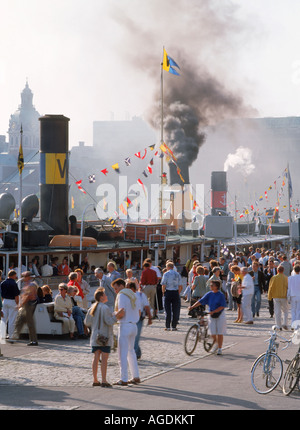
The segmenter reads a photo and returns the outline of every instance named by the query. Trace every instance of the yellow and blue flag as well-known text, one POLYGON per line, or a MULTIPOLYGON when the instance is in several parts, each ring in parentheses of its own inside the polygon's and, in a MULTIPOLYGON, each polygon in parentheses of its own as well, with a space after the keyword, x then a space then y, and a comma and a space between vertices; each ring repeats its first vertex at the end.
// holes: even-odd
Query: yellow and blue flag
POLYGON ((168 72, 178 76, 180 75, 174 67, 180 69, 180 68, 176 62, 168 55, 165 49, 164 48, 163 65, 163 70, 168 71, 168 72))
POLYGON ((18 166, 19 174, 21 174, 24 167, 24 158, 23 154, 22 141, 20 143, 19 149, 18 160, 17 164, 18 166))

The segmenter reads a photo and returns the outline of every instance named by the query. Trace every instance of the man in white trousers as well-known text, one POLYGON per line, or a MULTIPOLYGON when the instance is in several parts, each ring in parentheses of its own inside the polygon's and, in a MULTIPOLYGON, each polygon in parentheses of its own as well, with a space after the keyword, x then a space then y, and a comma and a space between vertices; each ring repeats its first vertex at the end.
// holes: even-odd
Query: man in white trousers
POLYGON ((16 318, 18 314, 18 307, 20 292, 16 281, 17 279, 17 273, 13 270, 9 270, 7 279, 1 283, 0 288, 0 294, 2 298, 3 304, 3 320, 6 326, 8 325, 8 334, 9 338, 12 338, 14 333, 15 325, 16 318))
POLYGON ((291 323, 292 323, 297 320, 300 320, 300 264, 299 266, 298 264, 294 266, 294 270, 295 274, 291 276, 288 277, 288 289, 287 296, 288 300, 291 304, 291 323))
POLYGON ((247 324, 253 324, 253 319, 251 307, 252 298, 254 293, 254 283, 252 278, 248 272, 248 268, 246 267, 242 267, 241 271, 242 277, 242 283, 241 287, 242 291, 242 303, 243 317, 246 325, 247 324))
POLYGON ((277 271, 277 275, 273 276, 270 280, 268 292, 268 299, 269 301, 273 300, 274 304, 274 308, 275 322, 278 327, 282 329, 288 330, 288 315, 289 309, 287 297, 288 283, 288 277, 284 273, 285 268, 283 265, 279 265, 277 271), (283 325, 282 322, 282 316, 283 318, 283 325))
POLYGON ((120 380, 114 383, 114 385, 127 386, 129 383, 136 384, 140 383, 139 371, 136 353, 134 348, 135 340, 137 333, 137 322, 139 321, 140 315, 139 307, 136 301, 136 294, 130 289, 125 287, 126 285, 124 280, 119 278, 115 280, 111 284, 117 295, 115 305, 115 311, 122 308, 125 310, 125 314, 123 318, 119 320, 118 337, 118 356, 120 371, 120 380), (131 373, 132 379, 129 381, 128 374, 128 364, 131 373))

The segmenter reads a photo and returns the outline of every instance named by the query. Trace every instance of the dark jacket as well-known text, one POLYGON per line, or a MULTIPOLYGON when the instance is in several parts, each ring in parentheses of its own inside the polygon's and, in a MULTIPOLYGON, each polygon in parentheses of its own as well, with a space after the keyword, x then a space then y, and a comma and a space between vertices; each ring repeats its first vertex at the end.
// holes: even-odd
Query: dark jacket
MULTIPOLYGON (((264 273, 260 270, 258 270, 258 284, 261 292, 262 294, 264 290, 265 292, 266 284, 266 279, 264 273)), ((253 277, 254 277, 254 272, 252 269, 252 271, 248 273, 253 277)))

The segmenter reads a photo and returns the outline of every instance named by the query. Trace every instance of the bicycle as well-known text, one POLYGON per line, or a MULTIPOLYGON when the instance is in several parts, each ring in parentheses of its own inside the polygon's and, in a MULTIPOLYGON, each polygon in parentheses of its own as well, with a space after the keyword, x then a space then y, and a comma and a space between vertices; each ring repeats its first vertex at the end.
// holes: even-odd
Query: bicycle
POLYGON ((298 387, 299 389, 300 369, 300 330, 299 325, 293 334, 291 340, 294 344, 299 345, 298 350, 295 355, 293 359, 289 363, 289 364, 285 373, 283 385, 282 389, 284 394, 287 396, 292 393, 298 383, 298 387))
POLYGON ((203 345, 206 352, 210 351, 213 345, 213 341, 212 337, 208 333, 208 322, 206 317, 208 314, 207 312, 201 311, 197 323, 193 324, 189 329, 185 337, 184 346, 185 351, 187 355, 192 355, 196 348, 198 342, 203 342, 203 345))
MULTIPOLYGON (((268 348, 266 352, 257 357, 253 364, 251 368, 251 382, 254 389, 257 393, 262 394, 267 394, 274 390, 279 384, 281 380, 283 372, 283 364, 281 359, 277 354, 279 343, 275 341, 279 338, 284 342, 288 342, 290 341, 280 335, 275 331, 279 328, 273 325, 272 332, 270 332, 271 337, 265 341, 269 343, 268 348)), ((286 349, 288 345, 287 346, 282 349, 286 349)))

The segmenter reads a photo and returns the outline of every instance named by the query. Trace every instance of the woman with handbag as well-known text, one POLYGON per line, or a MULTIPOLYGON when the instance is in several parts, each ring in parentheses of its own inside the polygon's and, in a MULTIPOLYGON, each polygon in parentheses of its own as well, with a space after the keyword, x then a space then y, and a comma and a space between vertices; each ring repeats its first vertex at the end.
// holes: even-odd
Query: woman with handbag
POLYGON ((124 316, 124 309, 121 309, 116 312, 112 313, 106 303, 108 299, 105 293, 105 288, 101 287, 96 290, 94 297, 95 302, 88 311, 85 320, 85 325, 91 329, 90 345, 91 345, 94 356, 92 364, 93 378, 93 386, 112 387, 112 385, 108 383, 106 378, 107 372, 107 365, 109 356, 113 342, 113 326, 118 320, 124 316), (101 366, 102 384, 98 380, 98 366, 101 355, 101 366))
POLYGON ((217 348, 217 355, 222 355, 223 336, 226 334, 226 318, 224 310, 226 306, 226 300, 224 294, 220 291, 221 287, 221 281, 212 280, 210 284, 211 291, 207 293, 197 302, 192 306, 188 308, 189 310, 193 309, 198 306, 203 305, 203 306, 208 305, 210 318, 209 319, 209 331, 213 339, 213 344, 214 352, 217 348))

